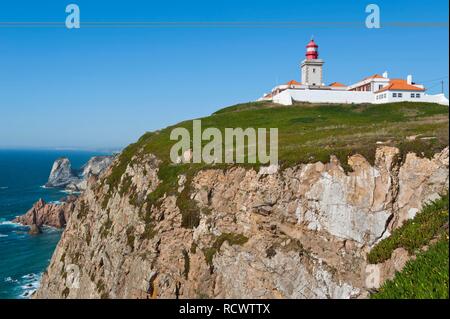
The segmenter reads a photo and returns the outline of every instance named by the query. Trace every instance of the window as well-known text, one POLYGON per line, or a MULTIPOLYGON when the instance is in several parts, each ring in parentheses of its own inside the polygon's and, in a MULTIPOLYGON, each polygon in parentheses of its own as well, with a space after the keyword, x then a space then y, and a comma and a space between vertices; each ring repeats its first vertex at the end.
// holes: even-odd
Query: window
POLYGON ((313 67, 313 73, 317 72, 316 71, 315 67, 314 69, 313 67))
POLYGON ((415 98, 415 94, 413 93, 411 93, 411 98, 415 98))
POLYGON ((401 98, 402 98, 402 93, 398 93, 398 97, 401 98))
POLYGON ((379 85, 378 88, 380 91, 383 87, 383 85, 379 85))
POLYGON ((417 93, 416 96, 416 98, 420 98, 421 97, 420 93, 417 93))
POLYGON ((393 93, 393 97, 397 97, 397 93, 393 93))

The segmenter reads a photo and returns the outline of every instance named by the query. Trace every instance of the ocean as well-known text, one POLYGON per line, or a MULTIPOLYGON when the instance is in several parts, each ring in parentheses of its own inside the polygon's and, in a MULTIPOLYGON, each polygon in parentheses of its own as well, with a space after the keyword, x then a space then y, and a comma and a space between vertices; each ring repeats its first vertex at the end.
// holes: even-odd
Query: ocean
POLYGON ((61 235, 61 230, 44 227, 42 235, 32 236, 27 234, 28 228, 11 222, 16 216, 26 213, 39 198, 43 198, 47 202, 57 201, 66 195, 63 191, 55 189, 47 189, 42 187, 47 181, 54 160, 62 156, 68 157, 72 164, 72 168, 79 168, 87 162, 90 157, 97 155, 106 155, 107 153, 100 152, 49 150, 0 150, 0 299, 9 298, 27 298, 37 288, 40 277, 48 264, 61 235))

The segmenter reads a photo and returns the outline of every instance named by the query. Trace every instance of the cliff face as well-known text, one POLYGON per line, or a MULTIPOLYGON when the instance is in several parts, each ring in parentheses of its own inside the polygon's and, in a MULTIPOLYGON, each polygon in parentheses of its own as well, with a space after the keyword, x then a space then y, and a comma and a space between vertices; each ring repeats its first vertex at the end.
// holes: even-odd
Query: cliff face
MULTIPOLYGON (((430 159, 422 158, 410 153, 401 163, 398 148, 382 147, 377 150, 374 166, 370 165, 362 156, 356 155, 348 158, 352 171, 346 174, 336 158, 332 157, 329 163, 304 164, 282 170, 275 167, 263 168, 258 171, 236 167, 227 170, 213 169, 203 170, 191 177, 179 174, 177 185, 157 203, 143 201, 163 182, 158 179, 159 160, 151 155, 131 159, 120 179, 120 190, 112 190, 102 180, 89 182, 86 190, 78 201, 35 296, 41 298, 237 298, 353 298, 366 296, 366 255, 372 245, 408 218, 412 218, 426 201, 434 199, 448 187, 448 147, 430 159), (189 215, 185 212, 194 210, 196 214, 189 215)), ((111 166, 104 176, 112 176, 111 166)))

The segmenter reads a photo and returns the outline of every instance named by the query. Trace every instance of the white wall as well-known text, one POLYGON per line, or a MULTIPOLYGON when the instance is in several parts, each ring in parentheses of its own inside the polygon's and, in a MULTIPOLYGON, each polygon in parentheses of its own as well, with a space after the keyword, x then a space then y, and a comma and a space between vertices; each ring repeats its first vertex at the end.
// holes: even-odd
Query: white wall
POLYGON ((375 99, 375 103, 379 104, 384 103, 389 103, 406 101, 411 102, 423 102, 436 103, 445 105, 449 105, 449 101, 443 94, 429 95, 423 92, 413 91, 390 91, 377 94, 375 95, 381 95, 385 94, 387 98, 381 99, 375 99), (418 97, 411 98, 411 94, 412 92, 415 97, 418 92, 420 95, 419 99, 418 97), (393 97, 393 93, 397 93, 397 97, 393 97), (402 96, 400 99, 398 96, 401 92, 402 96))
POLYGON ((292 100, 300 102, 323 103, 342 103, 346 104, 357 103, 374 103, 374 94, 371 92, 340 91, 333 90, 286 90, 273 97, 273 101, 280 104, 287 105, 292 105, 292 100))
POLYGON ((411 98, 410 94, 413 92, 401 91, 402 95, 402 98, 392 98, 392 91, 383 92, 379 94, 386 94, 386 98, 377 100, 376 96, 373 92, 355 91, 317 90, 302 90, 288 89, 278 94, 273 97, 273 102, 284 105, 292 105, 294 101, 300 102, 321 103, 340 103, 344 104, 359 103, 372 103, 377 104, 397 102, 407 101, 416 102, 424 102, 437 103, 445 105, 449 105, 449 100, 442 94, 428 95, 423 92, 420 92, 421 96, 420 98, 411 98))

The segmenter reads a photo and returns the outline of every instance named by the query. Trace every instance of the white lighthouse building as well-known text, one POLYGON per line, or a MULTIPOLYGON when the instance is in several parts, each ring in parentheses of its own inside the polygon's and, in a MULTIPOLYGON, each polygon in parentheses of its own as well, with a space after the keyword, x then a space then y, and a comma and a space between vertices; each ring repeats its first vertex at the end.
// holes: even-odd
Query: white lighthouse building
POLYGON ((440 94, 428 95, 424 86, 414 82, 412 75, 408 75, 406 79, 396 78, 389 78, 387 72, 366 77, 356 83, 350 85, 346 85, 338 82, 333 82, 327 85, 324 84, 323 69, 324 61, 319 58, 318 46, 313 39, 306 45, 306 58, 300 63, 301 75, 301 82, 293 80, 281 85, 278 85, 258 100, 269 100, 279 104, 287 105, 291 105, 295 102, 326 103, 372 103, 377 104, 408 101, 415 102, 424 102, 437 103, 445 105, 449 105, 449 101, 444 94, 440 94))

